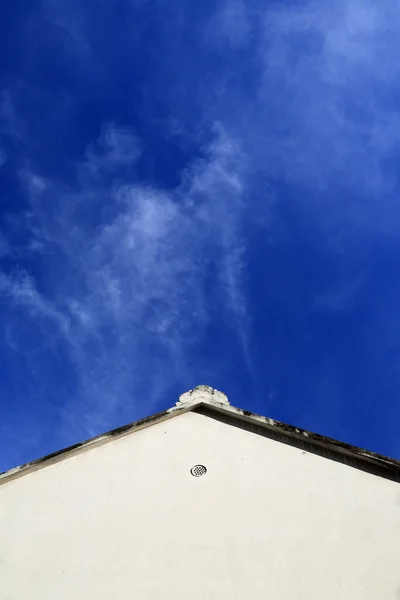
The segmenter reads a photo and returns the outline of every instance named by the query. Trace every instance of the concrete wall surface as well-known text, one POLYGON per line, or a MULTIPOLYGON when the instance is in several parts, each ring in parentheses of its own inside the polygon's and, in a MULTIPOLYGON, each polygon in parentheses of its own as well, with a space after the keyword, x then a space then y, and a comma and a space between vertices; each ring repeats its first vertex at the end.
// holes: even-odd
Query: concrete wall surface
POLYGON ((0 600, 213 600, 400 600, 400 484, 390 481, 195 413, 189 412, 25 475, 0 485, 0 600), (207 474, 196 478, 189 471, 196 463, 207 466, 207 474))

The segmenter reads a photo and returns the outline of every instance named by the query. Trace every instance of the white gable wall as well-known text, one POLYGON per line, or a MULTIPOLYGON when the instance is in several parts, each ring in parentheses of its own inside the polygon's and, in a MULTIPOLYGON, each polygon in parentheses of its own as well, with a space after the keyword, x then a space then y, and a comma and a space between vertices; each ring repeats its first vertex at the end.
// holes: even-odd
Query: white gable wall
POLYGON ((0 485, 0 600, 85 600, 92 599, 257 600, 339 600, 400 600, 400 485, 200 415, 189 412, 0 485), (207 474, 197 479, 189 474, 191 466, 200 463, 208 468, 207 474))

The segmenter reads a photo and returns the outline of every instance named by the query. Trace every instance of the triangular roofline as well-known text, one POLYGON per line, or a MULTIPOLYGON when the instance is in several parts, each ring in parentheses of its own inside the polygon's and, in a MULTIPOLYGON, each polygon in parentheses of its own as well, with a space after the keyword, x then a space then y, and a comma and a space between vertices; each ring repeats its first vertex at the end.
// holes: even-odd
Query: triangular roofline
POLYGON ((395 481, 400 482, 400 461, 372 452, 302 429, 230 405, 225 395, 207 386, 200 386, 182 395, 174 407, 115 429, 19 466, 0 474, 0 485, 30 473, 59 462, 128 435, 189 412, 199 413, 225 423, 303 450, 372 474, 395 481))

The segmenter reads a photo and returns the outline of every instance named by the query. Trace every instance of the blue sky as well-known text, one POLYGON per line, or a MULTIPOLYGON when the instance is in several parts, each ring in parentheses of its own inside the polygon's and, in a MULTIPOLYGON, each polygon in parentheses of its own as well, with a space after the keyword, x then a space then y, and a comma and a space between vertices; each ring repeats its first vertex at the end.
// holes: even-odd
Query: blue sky
POLYGON ((0 471, 171 406, 179 394, 203 382, 226 392, 232 404, 400 459, 400 214, 399 197, 400 121, 399 4, 393 0, 300 1, 184 0, 22 0, 2 5, 0 27, 0 471))

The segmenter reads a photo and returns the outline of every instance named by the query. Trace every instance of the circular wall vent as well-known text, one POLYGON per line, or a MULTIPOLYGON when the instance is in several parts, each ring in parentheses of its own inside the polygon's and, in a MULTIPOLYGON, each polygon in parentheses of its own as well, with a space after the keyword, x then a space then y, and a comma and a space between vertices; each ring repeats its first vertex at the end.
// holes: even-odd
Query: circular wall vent
POLYGON ((190 472, 193 476, 198 477, 200 477, 206 474, 207 472, 207 468, 203 465, 195 465, 195 466, 191 468, 190 472))

